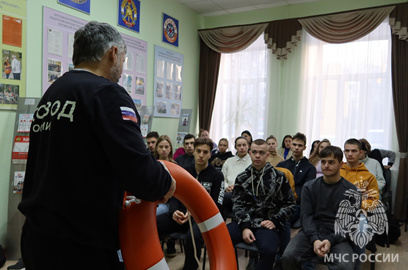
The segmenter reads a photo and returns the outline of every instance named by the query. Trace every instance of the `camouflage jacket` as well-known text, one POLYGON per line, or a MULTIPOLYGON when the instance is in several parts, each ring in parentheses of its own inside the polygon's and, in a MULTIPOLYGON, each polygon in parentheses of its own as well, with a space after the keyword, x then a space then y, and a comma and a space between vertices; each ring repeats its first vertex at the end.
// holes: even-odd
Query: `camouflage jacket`
POLYGON ((271 220, 278 229, 288 220, 295 210, 295 200, 290 186, 284 174, 277 170, 267 163, 263 169, 258 171, 250 165, 245 170, 237 176, 232 196, 233 206, 233 211, 235 219, 242 230, 246 228, 260 228, 260 223, 264 220, 271 220))

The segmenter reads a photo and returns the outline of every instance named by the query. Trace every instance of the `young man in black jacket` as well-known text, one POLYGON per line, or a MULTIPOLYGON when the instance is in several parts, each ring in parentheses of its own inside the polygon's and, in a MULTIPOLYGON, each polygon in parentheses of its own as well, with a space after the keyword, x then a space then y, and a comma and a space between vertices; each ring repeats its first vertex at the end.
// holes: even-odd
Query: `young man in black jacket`
MULTIPOLYGON (((197 138, 194 142, 194 151, 193 153, 195 164, 184 168, 196 179, 200 182, 210 195, 221 213, 224 193, 224 179, 223 174, 212 166, 208 164, 213 146, 212 140, 208 138, 197 138)), ((194 257, 194 250, 193 243, 189 227, 188 220, 190 214, 182 203, 174 197, 169 200, 169 212, 161 215, 157 216, 157 225, 159 236, 163 236, 175 232, 188 232, 187 237, 185 251, 185 261, 183 270, 197 269, 198 265, 194 257)), ((200 231, 194 220, 192 220, 194 237, 197 255, 200 260, 202 246, 203 248, 204 242, 200 231)))
POLYGON ((354 269, 354 263, 352 259, 353 250, 347 239, 340 235, 335 233, 335 223, 339 208, 341 203, 350 199, 346 192, 353 191, 357 191, 357 187, 339 175, 342 164, 343 154, 341 148, 334 146, 329 146, 321 151, 320 153, 323 176, 308 182, 303 187, 301 211, 301 216, 302 230, 291 240, 282 257, 283 269, 314 269, 314 263, 319 262, 328 264, 330 269, 354 269))

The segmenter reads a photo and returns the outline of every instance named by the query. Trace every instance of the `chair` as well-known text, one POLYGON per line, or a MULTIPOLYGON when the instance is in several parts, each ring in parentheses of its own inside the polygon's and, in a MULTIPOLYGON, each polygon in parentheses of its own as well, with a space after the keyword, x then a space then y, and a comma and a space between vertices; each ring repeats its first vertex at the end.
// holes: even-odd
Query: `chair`
POLYGON ((241 249, 245 250, 245 255, 247 258, 248 254, 248 251, 257 253, 259 252, 257 247, 255 243, 248 244, 244 242, 240 242, 234 246, 236 257, 237 265, 239 269, 239 267, 238 254, 237 249, 241 249))

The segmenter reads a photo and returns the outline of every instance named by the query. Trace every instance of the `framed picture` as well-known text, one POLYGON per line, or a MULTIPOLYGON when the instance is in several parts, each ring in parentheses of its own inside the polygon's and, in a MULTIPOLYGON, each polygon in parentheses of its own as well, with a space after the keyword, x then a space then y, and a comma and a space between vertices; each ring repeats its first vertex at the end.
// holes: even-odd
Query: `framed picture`
POLYGON ((133 31, 138 32, 140 31, 140 1, 136 0, 119 0, 118 3, 118 25, 122 26, 133 31))
POLYGON ((163 19, 162 30, 163 28, 162 41, 164 42, 175 46, 178 47, 179 41, 179 21, 176 19, 164 13, 163 14, 163 19))
POLYGON ((90 4, 91 0, 58 0, 58 3, 65 5, 83 12, 87 14, 90 14, 90 4))

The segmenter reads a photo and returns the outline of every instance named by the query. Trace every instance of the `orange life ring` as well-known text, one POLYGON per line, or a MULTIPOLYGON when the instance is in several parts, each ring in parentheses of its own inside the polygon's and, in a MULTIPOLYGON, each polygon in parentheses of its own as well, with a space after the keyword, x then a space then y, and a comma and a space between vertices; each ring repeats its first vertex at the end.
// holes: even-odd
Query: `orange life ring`
MULTIPOLYGON (((221 270, 232 270, 237 269, 235 254, 230 236, 224 221, 215 203, 201 184, 186 171, 179 166, 170 162, 164 162, 174 179, 176 180, 177 186, 174 196, 182 202, 188 209, 194 218, 203 236, 206 246, 210 264, 210 269, 221 270)), ((127 270, 138 270, 153 269, 158 270, 165 269, 169 269, 164 257, 157 232, 156 217, 156 212, 157 202, 152 202, 142 201, 138 204, 133 204, 129 207, 124 207, 120 214, 119 227, 119 232, 122 256, 127 270)))

